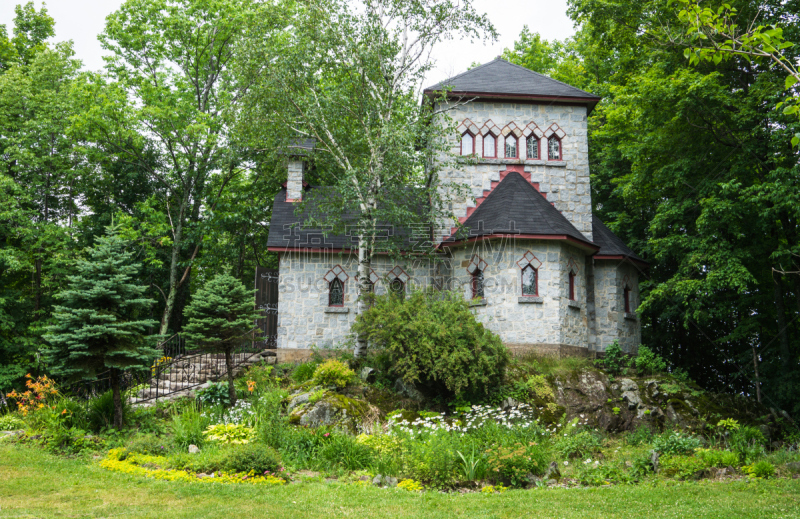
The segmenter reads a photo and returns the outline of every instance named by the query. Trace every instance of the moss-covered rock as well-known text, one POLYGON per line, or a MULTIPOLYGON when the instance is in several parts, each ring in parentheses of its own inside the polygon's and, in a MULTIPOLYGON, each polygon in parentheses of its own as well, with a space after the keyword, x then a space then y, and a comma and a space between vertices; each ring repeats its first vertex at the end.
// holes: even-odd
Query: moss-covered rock
POLYGON ((370 411, 370 405, 366 402, 332 392, 326 392, 315 401, 311 400, 294 408, 289 416, 290 423, 312 427, 331 426, 350 430, 355 432, 358 425, 362 423, 370 411))

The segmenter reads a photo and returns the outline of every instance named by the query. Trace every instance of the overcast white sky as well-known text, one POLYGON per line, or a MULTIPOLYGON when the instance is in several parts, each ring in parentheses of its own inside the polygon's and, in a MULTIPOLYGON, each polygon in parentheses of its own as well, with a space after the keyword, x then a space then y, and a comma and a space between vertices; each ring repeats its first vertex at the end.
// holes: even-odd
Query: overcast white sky
MULTIPOLYGON (((572 21, 566 16, 566 0, 473 0, 477 10, 487 13, 500 34, 497 42, 490 45, 457 41, 445 43, 439 47, 434 56, 438 65, 425 83, 432 84, 463 71, 473 62, 485 63, 499 55, 504 48, 511 46, 525 24, 533 31, 538 32, 546 39, 561 39, 571 36, 574 32, 572 21)), ((103 30, 106 16, 118 8, 123 0, 50 0, 45 2, 50 15, 55 19, 56 41, 73 40, 78 58, 83 61, 85 68, 93 70, 101 69, 103 65, 101 48, 96 36, 103 30)), ((0 24, 5 24, 10 31, 14 14, 14 6, 28 0, 0 0, 0 24)), ((42 0, 35 0, 36 9, 41 8, 42 0)))

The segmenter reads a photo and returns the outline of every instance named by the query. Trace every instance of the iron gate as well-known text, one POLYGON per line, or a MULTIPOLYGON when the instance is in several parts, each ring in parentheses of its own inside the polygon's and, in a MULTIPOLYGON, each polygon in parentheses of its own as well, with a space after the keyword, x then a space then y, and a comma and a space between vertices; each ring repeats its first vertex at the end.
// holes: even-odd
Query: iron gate
POLYGON ((256 342, 261 344, 262 348, 275 349, 277 344, 278 302, 278 270, 261 267, 257 267, 255 276, 256 298, 256 304, 257 308, 261 309, 263 317, 257 320, 256 326, 259 328, 261 336, 256 342))

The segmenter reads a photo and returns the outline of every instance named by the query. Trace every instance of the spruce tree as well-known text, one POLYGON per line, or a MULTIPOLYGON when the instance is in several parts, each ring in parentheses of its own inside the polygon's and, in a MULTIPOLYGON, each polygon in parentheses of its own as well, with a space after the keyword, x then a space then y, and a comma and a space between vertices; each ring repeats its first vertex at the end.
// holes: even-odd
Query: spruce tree
POLYGON ((237 403, 233 380, 232 354, 235 347, 252 339, 250 332, 255 328, 255 320, 261 317, 261 313, 255 309, 255 291, 247 290, 239 280, 227 274, 220 274, 211 279, 195 293, 190 304, 184 309, 184 315, 189 320, 183 328, 184 336, 193 348, 209 351, 223 352, 225 356, 230 400, 231 405, 237 403))
POLYGON ((44 337, 49 344, 46 354, 53 366, 53 373, 72 379, 90 379, 105 371, 109 370, 115 411, 114 426, 119 430, 122 426, 121 373, 126 370, 148 368, 157 354, 145 334, 147 328, 156 325, 155 321, 144 318, 153 302, 143 295, 148 286, 135 283, 139 268, 131 251, 126 250, 128 244, 118 233, 118 229, 113 225, 106 228, 106 235, 98 238, 95 245, 88 250, 88 258, 77 262, 77 275, 68 277, 69 287, 56 295, 64 304, 55 307, 54 324, 48 327, 48 332, 44 337))

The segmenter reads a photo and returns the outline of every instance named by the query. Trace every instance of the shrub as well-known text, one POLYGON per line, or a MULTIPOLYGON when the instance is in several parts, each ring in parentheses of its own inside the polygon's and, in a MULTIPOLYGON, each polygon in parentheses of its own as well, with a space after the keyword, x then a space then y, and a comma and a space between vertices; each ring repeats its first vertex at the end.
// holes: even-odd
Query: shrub
POLYGON ((355 379, 355 373, 345 364, 338 360, 330 359, 317 366, 314 372, 312 379, 315 383, 324 386, 335 386, 341 388, 345 387, 355 379))
POLYGON ((586 462, 582 463, 577 466, 576 475, 577 479, 584 485, 597 486, 613 483, 627 483, 631 481, 631 476, 626 473, 619 464, 602 464, 598 462, 591 463, 587 458, 586 462))
MULTIPOLYGON (((86 415, 89 429, 97 433, 103 429, 113 427, 114 423, 115 409, 113 398, 113 392, 110 390, 93 399, 89 403, 86 415)), ((123 424, 129 423, 131 411, 129 402, 126 398, 122 398, 122 420, 123 424)))
POLYGON ((738 454, 741 461, 747 463, 752 461, 764 455, 764 447, 766 443, 766 439, 763 434, 758 428, 750 426, 740 426, 740 428, 731 432, 728 441, 730 449, 738 454))
POLYGON ((716 449, 696 449, 695 454, 702 459, 707 467, 724 467, 728 466, 735 467, 739 465, 739 456, 736 452, 718 450, 716 449))
POLYGON ((196 391, 196 397, 203 405, 212 406, 222 405, 226 406, 230 405, 230 395, 227 382, 210 382, 208 386, 196 391))
POLYGON ((700 447, 702 443, 700 439, 688 434, 684 434, 673 431, 668 431, 654 438, 653 443, 653 450, 657 452, 661 455, 672 455, 691 454, 696 449, 700 447))
POLYGON ((294 381, 298 383, 302 383, 312 379, 317 366, 320 363, 313 361, 308 361, 310 362, 303 363, 297 366, 292 372, 291 377, 294 381))
POLYGON ((615 374, 619 373, 625 365, 627 361, 626 356, 616 339, 614 342, 605 349, 604 355, 601 361, 597 361, 598 363, 602 363, 603 367, 610 373, 615 374))
POLYGON ((127 450, 131 452, 139 453, 147 455, 159 455, 163 456, 169 449, 168 443, 162 438, 152 435, 147 434, 145 435, 138 435, 127 443, 127 450))
POLYGON ((765 460, 762 460, 743 467, 743 470, 752 478, 768 478, 775 475, 775 468, 772 464, 765 460))
POLYGON ((198 445, 202 445, 205 439, 203 434, 209 423, 209 418, 205 416, 196 405, 192 405, 179 414, 173 416, 173 425, 174 440, 176 445, 185 449, 191 444, 198 445))
POLYGON ((559 457, 564 459, 577 458, 586 458, 591 456, 600 450, 602 443, 598 436, 588 431, 582 431, 577 433, 559 437, 554 443, 554 448, 559 457))
POLYGON ((231 423, 227 424, 217 424, 209 426, 203 434, 207 440, 221 444, 247 444, 254 439, 254 433, 253 429, 243 424, 236 424, 231 423))
POLYGON ((169 463, 172 468, 208 473, 220 471, 227 472, 248 472, 252 470, 257 474, 270 473, 274 474, 280 472, 280 457, 274 449, 257 443, 243 445, 230 445, 215 449, 204 450, 197 454, 187 454, 183 453, 169 458, 169 463))
POLYGON ((666 361, 646 346, 640 345, 638 350, 638 354, 634 361, 636 367, 639 372, 645 374, 652 374, 666 371, 667 365, 666 361))
POLYGON ((704 461, 698 457, 679 455, 670 455, 659 458, 659 472, 667 476, 682 479, 688 479, 696 476, 698 472, 703 470, 706 466, 704 461))
POLYGON ((361 470, 367 468, 371 463, 373 459, 373 452, 371 448, 357 441, 354 437, 343 434, 332 434, 319 450, 319 459, 328 469, 339 468, 346 470, 361 470))
POLYGON ((420 383, 422 387, 433 394, 442 395, 449 399, 459 395, 486 395, 492 387, 501 385, 509 354, 499 337, 487 329, 475 319, 462 295, 452 292, 416 291, 404 299, 385 295, 375 297, 373 307, 358 316, 352 328, 355 333, 362 334, 372 343, 382 348, 390 356, 391 372, 408 383, 420 383))
POLYGON ((486 455, 488 475, 494 479, 509 483, 514 487, 520 487, 528 482, 527 474, 542 475, 546 470, 546 459, 543 451, 534 441, 527 444, 518 443, 508 446, 499 446, 488 449, 486 455))
POLYGON ((633 431, 628 432, 625 436, 626 443, 631 446, 637 446, 650 443, 653 439, 654 435, 650 428, 644 425, 640 425, 633 431))
POLYGON ((460 460, 456 452, 465 450, 459 437, 441 430, 429 434, 424 438, 407 437, 403 441, 402 463, 406 475, 425 484, 430 487, 439 489, 450 488, 454 485, 461 473, 460 460))
POLYGON ((0 431, 7 431, 23 429, 25 426, 25 422, 20 418, 12 414, 8 414, 6 415, 0 416, 0 431))

